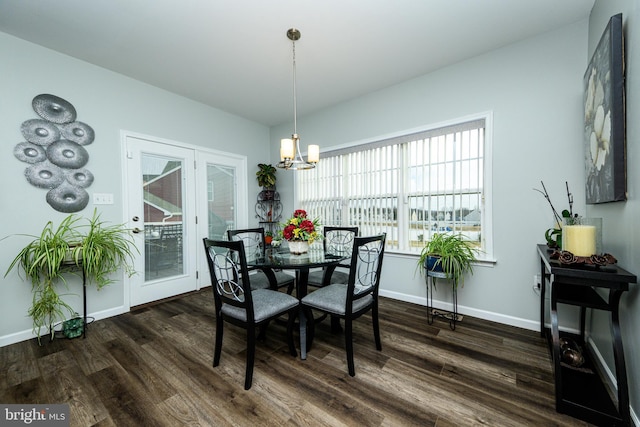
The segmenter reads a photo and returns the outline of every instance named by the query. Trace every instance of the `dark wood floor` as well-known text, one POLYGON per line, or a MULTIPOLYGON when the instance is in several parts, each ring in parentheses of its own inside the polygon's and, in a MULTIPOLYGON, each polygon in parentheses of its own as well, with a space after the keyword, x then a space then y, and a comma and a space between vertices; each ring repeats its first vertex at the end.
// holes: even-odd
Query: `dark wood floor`
POLYGON ((245 338, 241 329, 226 325, 221 365, 212 368, 214 322, 211 289, 90 324, 86 339, 58 339, 39 347, 35 339, 0 348, 0 403, 70 403, 72 426, 283 426, 465 426, 469 425, 518 426, 586 425, 580 421, 558 414, 554 408, 552 370, 545 342, 534 332, 466 317, 453 332, 442 319, 428 326, 424 307, 381 298, 382 353, 375 350, 370 317, 359 318, 354 330, 356 377, 348 377, 342 335, 331 334, 329 322, 318 324, 314 346, 305 361, 290 356, 284 339, 284 325, 270 324, 266 340, 258 345, 252 390, 244 391, 245 338))

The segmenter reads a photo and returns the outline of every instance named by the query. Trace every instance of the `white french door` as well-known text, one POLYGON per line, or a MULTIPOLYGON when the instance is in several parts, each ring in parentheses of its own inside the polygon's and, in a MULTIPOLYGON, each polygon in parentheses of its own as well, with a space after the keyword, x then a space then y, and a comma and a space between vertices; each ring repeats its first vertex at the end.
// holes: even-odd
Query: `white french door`
POLYGON ((246 169, 246 159, 219 153, 203 152, 198 152, 197 157, 196 181, 199 185, 197 201, 198 219, 198 236, 200 236, 198 243, 198 283, 199 287, 207 286, 211 284, 208 267, 204 253, 202 238, 206 237, 211 239, 226 240, 226 230, 237 228, 246 228, 248 220, 246 169))
POLYGON ((126 221, 131 229, 139 252, 134 260, 135 274, 129 278, 129 307, 143 304, 196 290, 210 283, 202 241, 203 237, 220 238, 225 234, 227 228, 239 226, 247 223, 246 191, 246 159, 229 155, 218 155, 191 147, 140 135, 124 134, 125 166, 125 209, 126 221))
POLYGON ((140 253, 136 258, 134 264, 136 272, 130 279, 130 307, 196 290, 196 265, 192 254, 196 243, 195 204, 194 151, 133 136, 126 136, 126 164, 127 172, 125 189, 128 200, 128 223, 134 234, 135 243, 140 253))

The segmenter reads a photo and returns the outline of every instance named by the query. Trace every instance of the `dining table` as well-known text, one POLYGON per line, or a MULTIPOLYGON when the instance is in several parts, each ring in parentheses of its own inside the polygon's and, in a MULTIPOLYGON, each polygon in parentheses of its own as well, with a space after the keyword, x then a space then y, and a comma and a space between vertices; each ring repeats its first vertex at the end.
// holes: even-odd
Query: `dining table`
MULTIPOLYGON (((250 254, 246 254, 247 266, 251 269, 260 269, 265 273, 271 282, 275 284, 275 276, 272 270, 291 270, 295 272, 295 281, 296 297, 300 300, 306 296, 308 291, 308 277, 311 269, 324 268, 323 286, 328 286, 333 270, 342 262, 350 258, 350 254, 345 252, 341 253, 334 253, 326 252, 322 247, 309 249, 309 252, 302 254, 294 254, 290 252, 286 242, 278 247, 269 245, 250 254)), ((300 348, 301 359, 306 359, 307 351, 307 329, 306 325, 307 319, 302 309, 299 314, 300 348)))

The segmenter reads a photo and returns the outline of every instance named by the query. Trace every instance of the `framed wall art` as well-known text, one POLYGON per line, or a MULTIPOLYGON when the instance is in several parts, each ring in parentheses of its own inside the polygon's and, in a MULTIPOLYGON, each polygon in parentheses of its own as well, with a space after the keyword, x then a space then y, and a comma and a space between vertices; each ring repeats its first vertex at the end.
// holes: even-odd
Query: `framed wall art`
POLYGON ((617 14, 610 18, 609 22, 598 44, 584 76, 584 135, 586 166, 586 203, 593 204, 626 200, 626 165, 624 77, 624 44, 622 14, 617 14))

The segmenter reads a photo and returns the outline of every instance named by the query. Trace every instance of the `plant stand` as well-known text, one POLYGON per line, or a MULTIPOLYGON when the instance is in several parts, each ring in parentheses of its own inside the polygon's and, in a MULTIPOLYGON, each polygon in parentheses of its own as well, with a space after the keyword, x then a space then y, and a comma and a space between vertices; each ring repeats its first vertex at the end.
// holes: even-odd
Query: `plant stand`
POLYGON ((453 311, 447 311, 434 309, 433 304, 433 289, 435 286, 436 279, 447 279, 446 273, 425 269, 426 275, 427 299, 427 321, 430 326, 433 322, 435 317, 439 317, 449 321, 450 330, 455 330, 456 324, 460 319, 457 310, 457 287, 454 282, 452 285, 453 311))
POLYGON ((86 338, 87 322, 87 293, 86 278, 86 274, 81 262, 77 265, 74 263, 70 263, 64 268, 68 268, 68 271, 80 270, 82 274, 82 281, 83 303, 83 315, 82 313, 83 326, 82 335, 83 339, 86 338))
POLYGON ((282 211, 282 205, 279 194, 275 189, 275 185, 269 192, 268 194, 266 189, 259 193, 255 207, 256 214, 256 218, 258 218, 260 226, 264 228, 265 232, 270 232, 275 235, 278 229, 280 219, 282 211))
POLYGON ((83 331, 82 335, 84 340, 86 338, 87 324, 87 303, 86 280, 86 276, 84 268, 82 268, 82 277, 83 299, 83 331))

